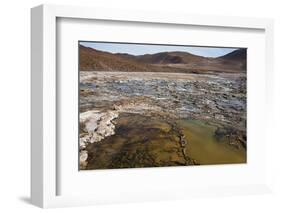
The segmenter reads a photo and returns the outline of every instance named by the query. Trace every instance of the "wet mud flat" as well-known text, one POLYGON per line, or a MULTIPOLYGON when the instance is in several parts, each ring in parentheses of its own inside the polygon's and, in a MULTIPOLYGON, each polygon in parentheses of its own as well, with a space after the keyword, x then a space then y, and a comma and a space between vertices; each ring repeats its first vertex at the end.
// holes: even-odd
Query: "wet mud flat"
POLYGON ((80 72, 80 170, 98 169, 130 168, 173 166, 218 164, 239 163, 245 163, 247 146, 246 131, 246 74, 226 74, 214 75, 206 74, 160 73, 134 73, 112 72, 80 72))

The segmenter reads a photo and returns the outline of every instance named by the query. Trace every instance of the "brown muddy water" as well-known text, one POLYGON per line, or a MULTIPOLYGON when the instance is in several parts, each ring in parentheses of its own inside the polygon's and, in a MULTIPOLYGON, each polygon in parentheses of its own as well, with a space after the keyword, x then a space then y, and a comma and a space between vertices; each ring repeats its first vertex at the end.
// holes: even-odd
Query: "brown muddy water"
POLYGON ((217 128, 216 125, 206 123, 205 121, 193 120, 189 120, 185 119, 172 121, 165 118, 154 116, 145 116, 140 114, 126 113, 121 113, 118 118, 114 121, 116 125, 115 135, 110 136, 97 143, 90 144, 85 148, 88 152, 88 166, 84 169, 102 169, 125 168, 157 167, 170 166, 200 165, 215 164, 240 163, 246 163, 246 150, 237 148, 230 145, 225 141, 219 141, 214 137, 214 133, 217 128), (182 145, 180 137, 184 136, 186 143, 182 145))

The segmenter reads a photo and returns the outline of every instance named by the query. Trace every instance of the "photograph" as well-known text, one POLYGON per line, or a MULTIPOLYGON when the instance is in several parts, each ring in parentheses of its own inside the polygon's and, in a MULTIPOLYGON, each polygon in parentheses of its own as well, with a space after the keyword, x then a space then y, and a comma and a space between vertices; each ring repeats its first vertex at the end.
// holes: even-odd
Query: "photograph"
POLYGON ((247 48, 240 47, 196 46, 185 44, 157 44, 90 41, 78 41, 78 46, 79 110, 78 114, 79 126, 78 153, 80 170, 162 167, 237 164, 247 164, 247 48))

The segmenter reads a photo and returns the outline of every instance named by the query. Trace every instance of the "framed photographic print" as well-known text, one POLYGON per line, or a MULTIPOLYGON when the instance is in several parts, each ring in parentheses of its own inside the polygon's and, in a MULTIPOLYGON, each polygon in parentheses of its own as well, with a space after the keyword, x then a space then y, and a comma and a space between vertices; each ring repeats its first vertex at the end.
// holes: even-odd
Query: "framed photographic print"
POLYGON ((79 41, 79 110, 80 170, 128 168, 156 167, 198 165, 246 163, 247 144, 246 131, 246 76, 247 48, 209 47, 174 45, 141 44, 83 41, 79 41))
POLYGON ((270 142, 267 132, 271 125, 269 112, 272 105, 270 97, 272 77, 272 20, 264 19, 229 17, 198 16, 183 14, 166 14, 135 11, 108 10, 97 8, 91 8, 44 5, 32 9, 32 163, 32 180, 31 197, 34 204, 43 207, 86 205, 102 203, 131 202, 185 198, 197 196, 204 196, 261 193, 270 192, 270 166, 266 158, 266 148, 270 142))

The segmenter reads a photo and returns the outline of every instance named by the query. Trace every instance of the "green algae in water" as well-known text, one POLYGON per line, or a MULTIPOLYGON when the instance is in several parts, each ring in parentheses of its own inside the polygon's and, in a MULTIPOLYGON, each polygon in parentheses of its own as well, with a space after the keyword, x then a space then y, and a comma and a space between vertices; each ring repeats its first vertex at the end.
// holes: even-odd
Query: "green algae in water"
POLYGON ((192 158, 201 165, 214 164, 246 163, 246 149, 238 149, 230 145, 225 141, 219 141, 214 137, 214 133, 217 127, 203 121, 195 120, 179 120, 174 122, 184 135, 187 141, 185 148, 180 145, 178 133, 174 131, 170 123, 172 122, 159 117, 144 116, 139 114, 125 113, 121 113, 116 121, 116 134, 106 138, 100 142, 88 145, 87 149, 89 156, 87 169, 105 169, 128 168, 156 167, 171 166, 179 166, 192 165, 192 158), (185 149, 185 156, 182 150, 185 149), (191 161, 187 161, 189 158, 191 161))
POLYGON ((106 138, 100 142, 91 144, 87 147, 87 150, 89 155, 88 164, 86 169, 103 169, 126 168, 159 167, 170 166, 188 165, 182 151, 182 148, 177 140, 177 135, 172 130, 171 126, 164 120, 157 118, 137 114, 121 113, 116 121, 116 134, 106 138))
POLYGON ((227 164, 242 163, 246 163, 246 150, 242 148, 243 149, 237 149, 236 147, 232 146, 226 141, 218 141, 214 136, 215 130, 218 128, 214 125, 208 124, 204 121, 196 120, 189 120, 180 120, 179 125, 183 128, 184 134, 187 139, 188 143, 186 147, 186 152, 191 158, 195 159, 198 163, 202 165, 213 164, 227 164))

